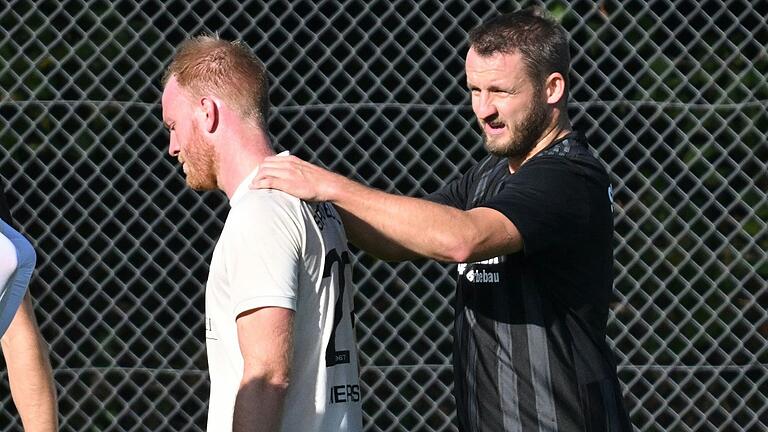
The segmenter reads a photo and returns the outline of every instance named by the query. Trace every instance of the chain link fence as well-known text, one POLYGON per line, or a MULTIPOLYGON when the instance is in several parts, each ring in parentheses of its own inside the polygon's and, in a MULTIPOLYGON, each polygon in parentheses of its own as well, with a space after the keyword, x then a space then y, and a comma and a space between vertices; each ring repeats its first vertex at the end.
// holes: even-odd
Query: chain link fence
MULTIPOLYGON (((190 192, 175 162, 165 154, 168 139, 160 121, 160 77, 180 40, 205 31, 244 40, 266 64, 272 79, 270 132, 277 146, 381 189, 417 196, 433 191, 468 168, 484 154, 465 90, 463 68, 467 31, 486 18, 520 6, 512 1, 83 1, 18 1, 6 2, 0 11, 1 170, 16 221, 38 247, 38 268, 31 288, 43 334, 50 344, 63 431, 203 431, 208 388, 203 334, 203 293, 207 265, 228 209, 224 194, 190 192)), ((633 423, 641 431, 759 431, 768 429, 768 200, 767 147, 768 109, 768 4, 763 1, 614 1, 545 1, 571 34, 573 59, 571 119, 585 133, 613 175, 616 204, 616 295, 609 330, 633 423)), ((358 252, 354 268, 366 431, 453 431, 454 408, 450 360, 454 266, 425 261, 387 265, 358 252)), ((0 384, 0 430, 21 430, 5 378, 0 384)))

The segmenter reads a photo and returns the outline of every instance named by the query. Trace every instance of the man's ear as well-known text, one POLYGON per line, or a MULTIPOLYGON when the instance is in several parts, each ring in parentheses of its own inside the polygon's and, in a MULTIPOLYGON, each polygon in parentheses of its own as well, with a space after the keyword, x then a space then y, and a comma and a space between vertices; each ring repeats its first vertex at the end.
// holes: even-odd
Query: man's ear
POLYGON ((564 97, 566 84, 565 79, 562 74, 558 72, 554 72, 548 76, 545 85, 545 91, 547 99, 547 103, 550 105, 557 105, 564 97))
POLYGON ((218 104, 211 97, 204 97, 200 99, 200 108, 203 116, 202 121, 205 132, 211 133, 215 131, 217 127, 219 119, 219 115, 218 104))

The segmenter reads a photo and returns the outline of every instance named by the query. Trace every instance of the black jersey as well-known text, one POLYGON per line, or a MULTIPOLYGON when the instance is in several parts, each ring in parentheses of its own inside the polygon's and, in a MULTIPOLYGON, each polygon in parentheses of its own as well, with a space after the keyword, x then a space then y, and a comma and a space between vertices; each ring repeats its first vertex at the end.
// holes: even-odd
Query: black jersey
POLYGON ((463 176, 427 198, 465 210, 477 207, 492 208, 507 216, 516 226, 523 238, 523 251, 475 263, 458 264, 458 272, 454 348, 455 395, 460 429, 465 432, 518 431, 630 431, 631 427, 622 401, 613 354, 606 341, 606 324, 613 281, 612 216, 609 179, 603 166, 591 153, 581 135, 571 134, 531 158, 515 174, 509 174, 507 159, 489 156, 463 176))

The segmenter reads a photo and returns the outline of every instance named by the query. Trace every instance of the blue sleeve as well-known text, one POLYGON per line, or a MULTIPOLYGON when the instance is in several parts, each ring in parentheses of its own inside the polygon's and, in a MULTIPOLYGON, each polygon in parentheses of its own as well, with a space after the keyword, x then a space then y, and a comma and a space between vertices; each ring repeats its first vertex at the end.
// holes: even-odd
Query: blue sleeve
POLYGON ((15 261, 15 268, 11 273, 10 277, 0 289, 0 336, 6 331, 17 311, 22 301, 25 294, 36 263, 36 255, 34 249, 28 240, 4 221, 0 221, 0 231, 4 237, 8 239, 12 244, 15 252, 15 257, 7 257, 15 261))

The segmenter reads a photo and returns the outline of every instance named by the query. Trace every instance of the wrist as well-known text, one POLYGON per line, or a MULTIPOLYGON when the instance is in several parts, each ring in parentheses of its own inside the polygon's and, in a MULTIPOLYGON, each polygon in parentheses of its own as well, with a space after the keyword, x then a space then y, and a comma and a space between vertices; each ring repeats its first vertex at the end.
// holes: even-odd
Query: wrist
POLYGON ((321 200, 327 202, 336 203, 344 198, 344 193, 350 189, 350 184, 354 184, 352 181, 336 173, 332 173, 331 177, 325 182, 321 183, 321 200))

